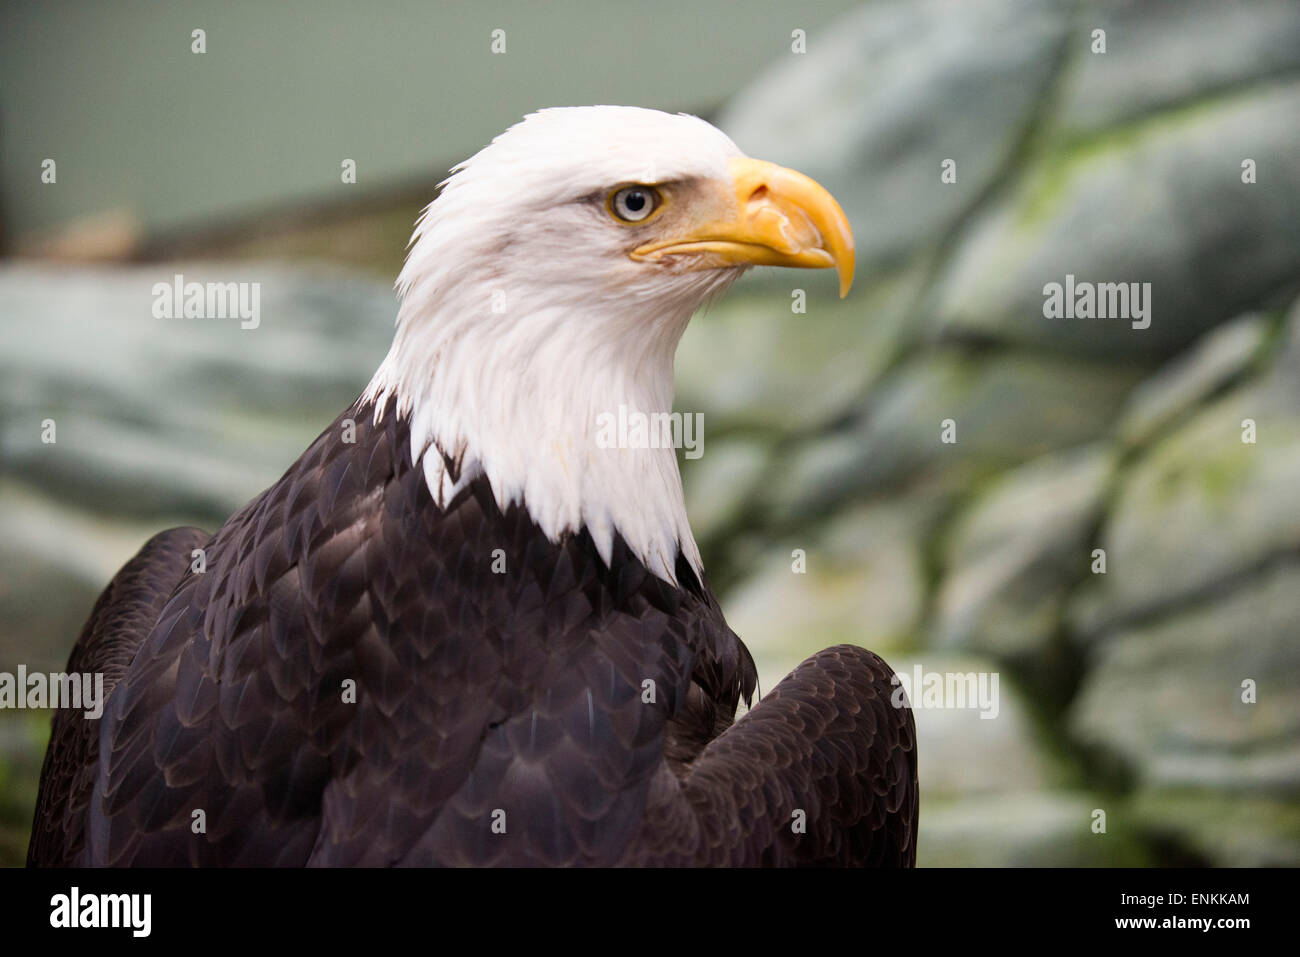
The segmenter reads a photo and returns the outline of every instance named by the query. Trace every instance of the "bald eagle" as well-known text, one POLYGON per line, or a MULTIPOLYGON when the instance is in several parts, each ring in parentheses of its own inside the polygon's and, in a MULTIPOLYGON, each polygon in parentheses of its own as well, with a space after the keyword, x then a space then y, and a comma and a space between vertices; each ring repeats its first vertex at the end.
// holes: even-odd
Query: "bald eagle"
POLYGON ((810 177, 748 157, 705 120, 635 107, 549 108, 528 116, 454 171, 419 220, 397 284, 401 299, 394 342, 367 388, 282 476, 213 534, 186 527, 158 533, 119 571, 98 600, 71 655, 70 672, 103 672, 107 698, 99 721, 66 710, 55 715, 27 860, 33 865, 913 865, 918 799, 914 723, 888 666, 870 651, 845 644, 813 655, 736 721, 739 701, 753 702, 756 666, 718 607, 689 526, 673 448, 604 448, 595 439, 599 415, 620 407, 647 414, 672 410, 674 351, 692 314, 753 264, 838 269, 842 296, 853 278, 853 240, 841 207, 810 177))

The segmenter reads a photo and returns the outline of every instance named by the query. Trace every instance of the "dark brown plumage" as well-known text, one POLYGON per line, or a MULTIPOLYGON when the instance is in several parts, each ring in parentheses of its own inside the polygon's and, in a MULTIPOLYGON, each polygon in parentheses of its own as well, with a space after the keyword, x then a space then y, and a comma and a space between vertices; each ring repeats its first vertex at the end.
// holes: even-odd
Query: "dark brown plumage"
POLYGON ((552 545, 518 505, 501 513, 484 478, 473 481, 442 512, 409 457, 407 423, 390 412, 375 426, 365 405, 344 415, 356 421, 356 442, 345 443, 341 416, 281 479, 209 537, 195 529, 175 529, 154 537, 105 589, 71 656, 70 671, 104 670, 109 699, 100 722, 60 712, 45 762, 28 861, 33 865, 447 865, 836 864, 911 865, 915 860, 917 809, 915 732, 910 711, 890 706, 892 671, 870 651, 843 645, 811 657, 731 728, 737 704, 755 688, 755 666, 707 587, 679 560, 680 589, 656 578, 618 542, 608 567, 585 532, 552 545), (206 572, 190 571, 193 548, 205 549, 206 572), (355 681, 356 703, 343 701, 346 681, 355 681), (206 832, 195 833, 196 810, 204 811, 206 832))

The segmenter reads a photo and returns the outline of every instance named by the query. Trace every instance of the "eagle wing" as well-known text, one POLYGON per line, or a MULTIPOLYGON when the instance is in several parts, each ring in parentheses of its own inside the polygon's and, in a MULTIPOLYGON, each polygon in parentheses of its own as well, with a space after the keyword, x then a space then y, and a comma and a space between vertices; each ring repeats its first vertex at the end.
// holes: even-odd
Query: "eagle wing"
POLYGON ((913 715, 887 664, 872 652, 857 646, 839 645, 808 658, 734 725, 712 741, 678 782, 664 782, 658 804, 648 819, 643 863, 748 866, 850 866, 909 867, 915 864, 918 815, 917 750, 913 715))
MULTIPOLYGON (((171 593, 191 562, 191 552, 209 540, 209 533, 194 527, 179 527, 156 534, 122 567, 100 595, 73 649, 66 669, 70 673, 103 673, 106 698, 126 672, 141 642, 152 628, 171 593)), ((28 866, 69 866, 79 862, 85 842, 85 824, 98 761, 99 721, 86 719, 80 711, 60 708, 53 718, 50 743, 44 761, 28 856, 28 866)))

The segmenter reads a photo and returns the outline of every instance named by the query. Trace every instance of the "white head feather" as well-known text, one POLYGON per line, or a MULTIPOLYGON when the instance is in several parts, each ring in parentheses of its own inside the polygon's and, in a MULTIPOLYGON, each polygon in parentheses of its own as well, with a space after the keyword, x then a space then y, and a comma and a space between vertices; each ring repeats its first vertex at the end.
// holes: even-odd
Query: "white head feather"
POLYGON ((501 508, 520 502, 552 541, 586 527, 608 563, 616 531, 650 571, 673 583, 678 550, 699 575, 700 556, 689 527, 675 452, 672 448, 599 448, 597 438, 600 413, 672 411, 674 352, 693 312, 742 272, 744 267, 690 271, 633 261, 627 254, 628 234, 606 211, 602 200, 614 186, 703 177, 726 180, 730 158, 743 155, 723 133, 697 117, 626 107, 596 106, 544 110, 530 115, 452 171, 439 196, 420 217, 397 285, 402 298, 393 346, 362 396, 375 402, 377 418, 390 405, 411 419, 413 461, 421 459, 434 501, 445 506, 464 483, 484 473, 501 508), (445 468, 443 453, 462 461, 458 481, 445 468))

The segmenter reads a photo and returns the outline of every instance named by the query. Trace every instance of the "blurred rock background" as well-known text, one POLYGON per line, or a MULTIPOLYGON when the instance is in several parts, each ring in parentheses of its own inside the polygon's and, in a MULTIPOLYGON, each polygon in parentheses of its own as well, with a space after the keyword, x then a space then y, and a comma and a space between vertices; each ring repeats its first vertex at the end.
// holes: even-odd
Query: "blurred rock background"
MULTIPOLYGON (((821 275, 759 270, 692 325, 678 352, 678 409, 705 413, 705 455, 683 465, 692 522, 731 623, 757 656, 767 689, 811 651, 842 640, 873 647, 899 671, 997 672, 1001 705, 994 721, 971 710, 920 710, 923 865, 1300 864, 1300 5, 1292 1, 877 0, 840 16, 835 4, 804 16, 770 14, 769 68, 734 73, 735 95, 715 76, 709 94, 621 98, 709 115, 749 153, 798 168, 823 182, 845 205, 858 241, 858 285, 842 303, 821 275), (1092 282, 1151 282, 1153 322, 1043 318, 1043 286, 1069 275, 1092 282), (782 52, 792 29, 813 23, 805 55, 782 52), (793 289, 808 290, 807 314, 791 314, 793 289), (957 181, 939 178, 951 158, 957 181)), ((406 183, 396 174, 363 202, 330 200, 177 232, 104 212, 33 237, 7 230, 14 256, 0 267, 0 671, 60 669, 98 590, 150 533, 169 524, 216 525, 275 478, 359 390, 387 348, 395 309, 391 286, 412 221, 444 169, 471 145, 406 183), (263 325, 152 318, 150 287, 179 271, 190 281, 261 281, 263 325), (57 421, 57 444, 40 442, 45 418, 57 421)), ((21 862, 49 715, 0 711, 0 864, 21 862)), ((596 91, 551 102, 615 100, 596 91)))

